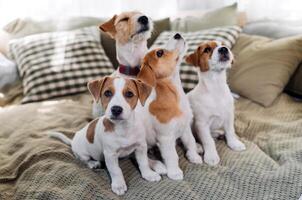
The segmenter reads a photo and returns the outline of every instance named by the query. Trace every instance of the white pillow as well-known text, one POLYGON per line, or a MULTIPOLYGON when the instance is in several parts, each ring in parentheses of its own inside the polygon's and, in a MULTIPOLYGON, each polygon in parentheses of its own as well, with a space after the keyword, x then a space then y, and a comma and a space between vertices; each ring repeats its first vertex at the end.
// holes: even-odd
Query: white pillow
POLYGON ((13 83, 17 80, 19 79, 17 68, 17 65, 13 62, 5 57, 5 56, 0 53, 0 90, 5 86, 9 85, 13 83))

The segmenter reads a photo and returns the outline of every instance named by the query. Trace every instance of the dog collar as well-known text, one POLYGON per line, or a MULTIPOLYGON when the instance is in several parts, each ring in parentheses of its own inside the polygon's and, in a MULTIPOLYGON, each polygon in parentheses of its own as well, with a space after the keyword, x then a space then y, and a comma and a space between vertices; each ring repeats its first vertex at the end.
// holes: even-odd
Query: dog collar
POLYGON ((119 69, 118 69, 120 73, 131 76, 137 76, 137 75, 140 71, 140 66, 130 67, 132 66, 127 66, 120 64, 119 65, 119 69))

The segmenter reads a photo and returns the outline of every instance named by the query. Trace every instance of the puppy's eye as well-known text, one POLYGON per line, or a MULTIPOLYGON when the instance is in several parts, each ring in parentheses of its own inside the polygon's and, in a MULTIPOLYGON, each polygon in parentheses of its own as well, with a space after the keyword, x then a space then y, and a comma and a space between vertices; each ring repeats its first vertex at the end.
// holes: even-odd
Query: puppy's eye
POLYGON ((129 91, 128 90, 125 94, 126 97, 128 98, 132 98, 134 96, 133 92, 129 91))
POLYGON ((119 21, 128 21, 129 19, 129 17, 124 17, 126 18, 123 18, 119 21))
POLYGON ((112 93, 110 90, 106 90, 104 93, 105 96, 108 97, 112 97, 113 94, 112 93))
POLYGON ((211 52, 212 48, 211 50, 211 47, 207 47, 204 49, 204 53, 208 53, 211 52))
POLYGON ((159 57, 159 58, 163 56, 164 52, 163 50, 158 50, 156 53, 157 57, 159 57))

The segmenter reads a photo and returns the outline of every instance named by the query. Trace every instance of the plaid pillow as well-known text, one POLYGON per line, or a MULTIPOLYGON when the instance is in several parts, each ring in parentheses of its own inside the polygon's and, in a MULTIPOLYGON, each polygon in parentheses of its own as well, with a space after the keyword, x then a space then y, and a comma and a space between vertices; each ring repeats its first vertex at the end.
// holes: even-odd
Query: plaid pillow
POLYGON ((70 31, 46 33, 28 36, 20 39, 14 40, 10 43, 10 55, 17 63, 20 76, 23 80, 24 96, 22 103, 26 103, 40 101, 48 99, 87 91, 86 83, 90 80, 95 79, 106 75, 110 75, 114 70, 112 65, 105 54, 100 42, 99 32, 96 26, 70 31))
MULTIPOLYGON (((223 42, 227 47, 232 48, 236 41, 242 29, 237 26, 227 26, 225 27, 215 28, 211 29, 193 32, 184 33, 180 33, 185 39, 187 43, 188 48, 187 55, 195 51, 199 44, 203 42, 211 40, 215 40, 223 42)), ((197 72, 193 66, 187 64, 183 61, 180 67, 180 76, 182 81, 182 85, 185 91, 187 92, 194 88, 198 82, 198 77, 197 72)), ((156 40, 151 48, 164 47, 169 39, 176 33, 174 32, 162 32, 156 40)))

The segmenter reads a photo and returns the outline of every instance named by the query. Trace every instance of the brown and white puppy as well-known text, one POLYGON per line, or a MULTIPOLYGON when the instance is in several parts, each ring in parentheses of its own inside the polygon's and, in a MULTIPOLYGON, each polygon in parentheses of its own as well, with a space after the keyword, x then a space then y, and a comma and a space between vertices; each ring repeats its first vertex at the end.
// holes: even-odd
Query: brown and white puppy
POLYGON ((240 141, 235 133, 234 126, 234 101, 226 79, 226 69, 230 68, 233 58, 232 52, 220 42, 216 41, 210 41, 200 45, 195 52, 186 57, 186 62, 195 66, 197 70, 199 78, 199 83, 188 95, 193 112, 194 118, 193 127, 203 145, 204 151, 204 161, 210 165, 215 165, 219 163, 220 159, 216 149, 213 137, 217 130, 224 129, 226 140, 228 145, 232 150, 239 151, 245 150, 245 145, 240 141))
POLYGON ((124 12, 119 15, 115 15, 108 21, 100 25, 100 29, 105 32, 110 36, 116 41, 116 46, 117 58, 119 65, 115 75, 123 75, 135 77, 139 73, 140 66, 142 59, 148 50, 147 45, 147 40, 151 37, 151 33, 153 29, 153 23, 151 19, 145 15, 139 12, 134 11, 132 12, 124 12))
POLYGON ((134 151, 143 178, 149 181, 158 181, 161 179, 160 175, 150 169, 147 154, 147 146, 143 122, 138 115, 135 108, 139 101, 144 104, 151 91, 151 87, 146 84, 134 79, 127 79, 119 77, 106 77, 102 79, 89 82, 88 87, 92 95, 96 100, 101 99, 102 104, 105 109, 105 115, 92 121, 75 134, 74 138, 71 140, 61 133, 51 133, 48 135, 59 139, 71 146, 73 152, 76 157, 87 164, 91 169, 99 166, 101 160, 105 160, 106 165, 112 180, 111 186, 114 193, 121 195, 125 193, 127 188, 123 175, 118 163, 118 158, 127 156, 134 151))
POLYGON ((176 140, 180 137, 187 151, 187 156, 190 161, 194 163, 202 163, 201 157, 197 154, 196 143, 190 128, 190 120, 187 119, 187 113, 182 106, 183 99, 181 97, 177 84, 175 84, 173 74, 175 73, 176 67, 185 49, 174 46, 171 50, 161 49, 156 49, 148 53, 144 58, 141 70, 137 78, 150 85, 153 87, 151 94, 146 103, 142 116, 147 131, 146 136, 148 145, 153 146, 158 145, 165 164, 167 169, 167 173, 168 177, 174 180, 179 180, 183 179, 183 173, 178 164, 178 156, 176 150, 176 140))
MULTIPOLYGON (((153 23, 151 19, 145 15, 139 12, 134 11, 132 12, 124 12, 118 15, 114 15, 111 19, 104 23, 100 25, 100 29, 106 33, 116 41, 116 48, 117 58, 119 65, 117 69, 112 75, 116 75, 135 78, 138 73, 140 69, 141 62, 144 56, 148 52, 147 44, 147 40, 151 37, 151 33, 153 29, 153 23)), ((99 117, 102 113, 102 108, 94 101, 93 110, 93 118, 99 117)))

